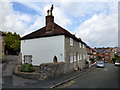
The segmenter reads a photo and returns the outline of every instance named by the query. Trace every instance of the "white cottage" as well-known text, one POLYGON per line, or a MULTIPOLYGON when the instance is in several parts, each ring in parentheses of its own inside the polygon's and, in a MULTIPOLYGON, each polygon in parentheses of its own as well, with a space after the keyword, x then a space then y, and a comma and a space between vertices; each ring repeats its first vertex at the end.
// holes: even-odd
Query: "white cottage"
POLYGON ((53 6, 50 11, 49 9, 47 12, 46 21, 46 25, 42 28, 27 35, 21 38, 21 47, 22 59, 22 63, 32 63, 34 65, 39 65, 43 63, 63 62, 67 63, 66 64, 66 68, 69 68, 70 70, 78 68, 82 68, 81 69, 85 66, 85 61, 87 57, 87 52, 85 48, 85 44, 86 45, 80 38, 78 38, 74 35, 69 32, 54 22, 54 16, 52 14, 53 6))

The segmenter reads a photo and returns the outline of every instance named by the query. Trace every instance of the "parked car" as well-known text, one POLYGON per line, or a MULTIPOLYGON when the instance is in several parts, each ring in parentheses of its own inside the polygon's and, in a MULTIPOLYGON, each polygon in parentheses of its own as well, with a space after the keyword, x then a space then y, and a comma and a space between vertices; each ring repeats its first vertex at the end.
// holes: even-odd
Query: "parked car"
POLYGON ((96 67, 100 67, 104 68, 105 66, 104 62, 103 61, 99 61, 96 65, 96 67))
POLYGON ((120 66, 120 61, 116 60, 115 62, 115 66, 120 66))

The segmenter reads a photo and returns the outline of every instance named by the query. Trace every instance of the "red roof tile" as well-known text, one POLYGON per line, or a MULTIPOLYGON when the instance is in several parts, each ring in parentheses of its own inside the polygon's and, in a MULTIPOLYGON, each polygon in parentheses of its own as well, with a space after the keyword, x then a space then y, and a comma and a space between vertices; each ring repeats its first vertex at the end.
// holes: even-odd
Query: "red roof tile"
POLYGON ((54 30, 50 31, 49 32, 45 30, 47 28, 45 27, 44 27, 27 35, 21 38, 21 40, 30 39, 38 38, 43 37, 47 37, 61 35, 65 35, 72 38, 85 44, 82 40, 78 39, 77 37, 66 30, 60 26, 58 24, 54 23, 54 30))

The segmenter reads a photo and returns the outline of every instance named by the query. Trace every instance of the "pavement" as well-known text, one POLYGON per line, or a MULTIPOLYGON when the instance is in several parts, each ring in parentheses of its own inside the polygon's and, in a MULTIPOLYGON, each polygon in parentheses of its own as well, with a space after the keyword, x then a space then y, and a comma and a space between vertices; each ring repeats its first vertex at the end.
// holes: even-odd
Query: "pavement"
POLYGON ((5 88, 14 87, 19 86, 23 86, 27 83, 32 83, 37 81, 35 80, 28 79, 20 77, 19 77, 15 75, 13 75, 13 73, 14 69, 17 64, 18 56, 14 55, 7 55, 5 59, 5 61, 6 62, 2 63, 1 67, 2 65, 2 87, 5 88))
POLYGON ((6 61, 7 62, 3 63, 3 66, 2 71, 3 69, 2 76, 3 79, 2 82, 3 80, 2 84, 3 88, 53 88, 58 86, 64 83, 66 83, 85 74, 91 71, 92 70, 94 70, 94 66, 90 66, 92 67, 85 69, 80 70, 82 71, 75 71, 68 73, 65 74, 58 77, 52 78, 51 78, 48 80, 42 80, 44 81, 40 80, 36 80, 28 79, 16 76, 17 75, 13 75, 13 71, 15 66, 16 66, 17 62, 17 56, 7 56, 6 61))
POLYGON ((34 83, 28 84, 24 85, 26 86, 20 87, 19 86, 14 88, 54 88, 60 85, 68 82, 83 75, 90 72, 90 71, 94 70, 95 67, 93 65, 92 67, 85 69, 84 69, 80 71, 72 71, 74 72, 67 73, 58 77, 52 78, 51 78, 48 80, 38 81, 34 83))

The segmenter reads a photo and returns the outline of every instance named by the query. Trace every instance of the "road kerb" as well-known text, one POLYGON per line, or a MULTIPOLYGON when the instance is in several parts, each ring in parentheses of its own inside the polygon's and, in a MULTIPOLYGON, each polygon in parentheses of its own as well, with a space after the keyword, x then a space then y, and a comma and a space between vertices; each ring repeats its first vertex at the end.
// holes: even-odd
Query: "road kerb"
POLYGON ((79 77, 80 76, 81 76, 93 70, 88 70, 90 71, 87 71, 83 73, 73 77, 64 81, 54 85, 48 88, 55 88, 59 86, 68 82, 79 77))

